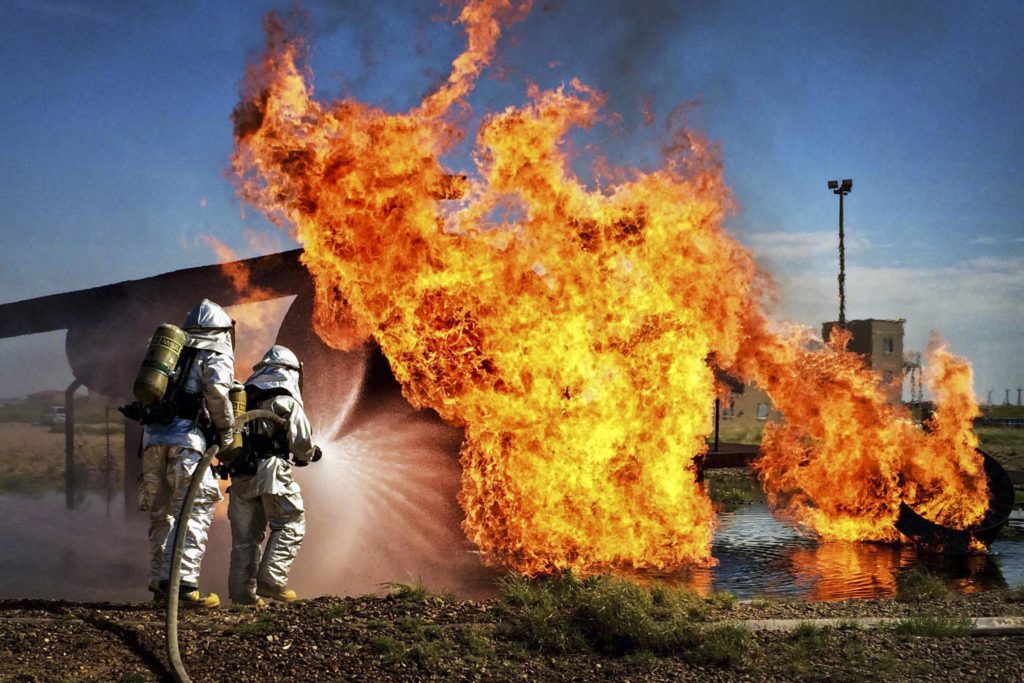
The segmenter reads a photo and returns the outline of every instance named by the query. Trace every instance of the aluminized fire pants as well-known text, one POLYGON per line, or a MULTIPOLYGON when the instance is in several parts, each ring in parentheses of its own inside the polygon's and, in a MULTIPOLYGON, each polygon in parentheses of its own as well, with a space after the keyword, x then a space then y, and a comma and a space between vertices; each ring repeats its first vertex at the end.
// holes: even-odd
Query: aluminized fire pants
MULTIPOLYGON (((143 451, 143 479, 139 497, 139 509, 148 509, 150 514, 150 585, 155 586, 169 578, 176 519, 191 481, 192 475, 202 457, 200 451, 176 445, 150 445, 143 451)), ((181 584, 198 587, 201 563, 204 555, 215 505, 222 497, 212 471, 206 471, 191 515, 187 522, 181 566, 181 584)))
POLYGON ((231 524, 232 542, 229 576, 229 594, 232 600, 254 599, 257 582, 270 587, 282 588, 287 585, 290 570, 305 534, 305 516, 300 487, 292 478, 290 462, 278 457, 270 457, 260 461, 256 476, 233 476, 229 493, 228 516, 231 524), (261 557, 260 544, 269 525, 270 535, 261 557))

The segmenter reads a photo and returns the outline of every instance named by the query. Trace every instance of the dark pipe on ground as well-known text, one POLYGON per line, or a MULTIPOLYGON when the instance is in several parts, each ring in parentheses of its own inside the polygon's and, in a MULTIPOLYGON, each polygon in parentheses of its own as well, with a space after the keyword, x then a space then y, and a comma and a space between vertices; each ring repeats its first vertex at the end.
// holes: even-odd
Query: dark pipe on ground
POLYGON ((905 503, 901 503, 900 511, 894 527, 910 539, 923 551, 941 553, 947 555, 964 555, 970 551, 972 539, 978 541, 987 547, 994 541, 1006 523, 1013 508, 1015 496, 1013 484, 1007 472, 993 457, 978 449, 982 456, 989 489, 989 505, 986 514, 978 524, 966 529, 957 529, 941 525, 924 518, 905 503))

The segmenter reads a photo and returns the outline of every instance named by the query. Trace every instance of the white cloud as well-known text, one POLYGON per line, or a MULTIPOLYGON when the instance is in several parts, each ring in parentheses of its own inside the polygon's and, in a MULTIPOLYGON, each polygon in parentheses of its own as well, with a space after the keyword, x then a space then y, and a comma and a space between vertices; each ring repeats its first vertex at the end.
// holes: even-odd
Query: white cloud
MULTIPOLYGON (((1024 377, 1024 257, 986 257, 970 259, 944 268, 902 267, 856 267, 848 269, 846 278, 847 318, 906 318, 905 349, 924 350, 932 330, 947 340, 952 351, 969 359, 975 367, 975 391, 983 400, 988 388, 996 388, 999 395, 1003 386, 1019 386, 1024 377)), ((800 322, 820 331, 820 322, 836 319, 838 312, 837 282, 834 274, 811 272, 795 273, 788 271, 774 276, 779 289, 778 309, 772 317, 800 322)))
MULTIPOLYGON (((827 264, 830 268, 838 259, 838 233, 833 231, 792 232, 776 231, 748 233, 740 238, 757 259, 765 263, 784 267, 799 262, 809 262, 813 259, 820 259, 820 264, 827 264)), ((867 250, 871 245, 867 239, 861 236, 854 237, 846 236, 844 240, 845 251, 848 255, 861 253, 867 250)))
POLYGON ((996 240, 992 237, 988 236, 980 236, 969 240, 968 244, 975 245, 992 245, 996 244, 996 240))

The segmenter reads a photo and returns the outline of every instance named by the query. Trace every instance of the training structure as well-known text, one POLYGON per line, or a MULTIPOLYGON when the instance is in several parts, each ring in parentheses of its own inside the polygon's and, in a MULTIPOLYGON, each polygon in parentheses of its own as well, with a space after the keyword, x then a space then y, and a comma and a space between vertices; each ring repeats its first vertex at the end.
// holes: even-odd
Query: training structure
MULTIPOLYGON (((74 378, 66 391, 66 506, 74 507, 74 428, 73 393, 83 386, 116 402, 130 401, 133 381, 153 331, 164 322, 179 322, 191 306, 204 296, 224 306, 295 296, 275 341, 291 348, 305 363, 307 378, 323 377, 338 363, 370 368, 366 360, 373 352, 369 347, 353 354, 333 350, 318 339, 312 327, 313 287, 307 270, 300 262, 301 249, 289 251, 226 264, 185 269, 145 278, 0 305, 0 339, 67 329, 65 351, 74 378), (249 285, 240 292, 230 275, 243 269, 248 275, 249 285)), ((135 482, 142 468, 138 455, 142 429, 136 422, 125 421, 124 488, 126 504, 135 497, 135 482)), ((308 391, 318 393, 317 382, 313 381, 308 391)))

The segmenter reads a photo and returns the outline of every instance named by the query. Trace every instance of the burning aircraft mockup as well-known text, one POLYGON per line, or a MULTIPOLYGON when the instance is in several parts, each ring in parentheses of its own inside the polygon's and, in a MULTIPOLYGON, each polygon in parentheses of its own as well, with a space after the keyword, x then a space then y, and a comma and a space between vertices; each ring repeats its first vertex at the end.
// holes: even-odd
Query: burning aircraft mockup
POLYGON ((722 228, 732 201, 711 146, 687 131, 676 131, 660 168, 650 171, 619 169, 593 190, 574 174, 565 150, 570 131, 601 122, 604 95, 577 80, 555 90, 528 89, 526 103, 487 115, 476 132, 464 129, 460 113, 506 26, 525 16, 529 1, 469 0, 458 15, 468 46, 453 62, 448 80, 410 111, 391 113, 352 98, 330 103, 315 100, 303 42, 268 17, 266 52, 249 68, 234 118, 237 151, 232 161, 239 194, 298 238, 316 291, 314 322, 321 339, 341 350, 375 339, 412 405, 431 408, 466 432, 461 452, 464 530, 488 562, 506 564, 528 574, 566 569, 585 574, 613 567, 665 569, 712 562, 713 506, 697 480, 693 456, 706 451, 708 405, 716 390, 709 356, 730 373, 764 388, 785 420, 767 427, 757 468, 775 510, 826 539, 900 541, 895 524, 903 502, 934 523, 961 529, 980 522, 989 504, 986 476, 970 421, 976 414, 969 363, 936 344, 929 352, 929 386, 941 407, 925 431, 884 398, 878 379, 836 334, 831 344, 813 349, 802 330, 770 323, 762 302, 769 285, 746 249, 722 228), (474 163, 459 200, 440 201, 446 181, 461 170, 445 166, 445 153, 472 134, 474 163))

